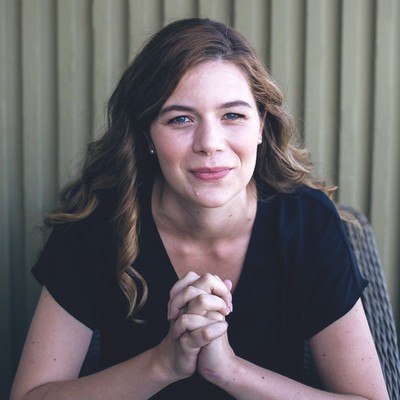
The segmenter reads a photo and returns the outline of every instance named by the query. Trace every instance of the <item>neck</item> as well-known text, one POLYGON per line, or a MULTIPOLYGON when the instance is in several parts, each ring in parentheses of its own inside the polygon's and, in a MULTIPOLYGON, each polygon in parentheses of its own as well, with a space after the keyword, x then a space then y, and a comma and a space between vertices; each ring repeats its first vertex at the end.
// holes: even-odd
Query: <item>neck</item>
POLYGON ((157 226, 159 230, 166 231, 178 236, 198 240, 214 242, 216 240, 226 239, 236 236, 242 232, 248 230, 249 225, 253 223, 257 207, 257 199, 256 188, 254 182, 250 183, 245 191, 237 196, 229 203, 221 207, 210 208, 179 201, 164 191, 163 181, 156 179, 153 191, 152 202, 153 215, 157 226))

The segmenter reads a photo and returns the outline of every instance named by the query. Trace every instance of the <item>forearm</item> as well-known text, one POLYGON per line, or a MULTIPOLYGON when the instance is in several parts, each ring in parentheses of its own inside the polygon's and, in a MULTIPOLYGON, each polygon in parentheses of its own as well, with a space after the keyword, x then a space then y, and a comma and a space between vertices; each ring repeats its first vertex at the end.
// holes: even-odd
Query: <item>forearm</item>
POLYGON ((15 392, 11 395, 11 400, 40 400, 95 399, 95 400, 110 399, 132 400, 147 399, 177 379, 177 377, 167 373, 157 360, 158 357, 157 348, 155 348, 141 354, 141 355, 97 373, 86 377, 67 381, 46 383, 37 387, 22 396, 22 390, 18 390, 19 394, 15 392))
POLYGON ((237 358, 237 362, 230 364, 232 368, 224 371, 224 376, 216 376, 214 383, 219 386, 238 400, 250 400, 255 399, 276 400, 285 400, 290 399, 303 400, 329 400, 333 399, 354 400, 374 400, 376 399, 353 395, 343 395, 331 393, 316 389, 305 385, 281 375, 255 365, 243 359, 237 358))

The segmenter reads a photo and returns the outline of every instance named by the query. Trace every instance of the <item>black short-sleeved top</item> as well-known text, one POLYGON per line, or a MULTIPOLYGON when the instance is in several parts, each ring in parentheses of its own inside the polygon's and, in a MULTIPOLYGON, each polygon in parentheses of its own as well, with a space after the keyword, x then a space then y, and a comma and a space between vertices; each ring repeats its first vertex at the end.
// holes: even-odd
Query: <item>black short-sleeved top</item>
MULTIPOLYGON (((259 198, 256 217, 240 280, 233 294, 234 312, 227 317, 229 341, 236 354, 249 361, 297 380, 302 380, 304 340, 311 337, 347 313, 359 298, 367 283, 359 271, 340 218, 333 203, 320 191, 303 187, 290 194, 275 193, 270 187, 259 187, 259 198)), ((41 284, 45 285, 56 301, 72 315, 93 330, 100 329, 102 333, 101 357, 104 368, 132 357, 158 344, 167 333, 169 325, 166 316, 170 290, 177 278, 159 235, 151 213, 150 188, 142 199, 139 256, 133 265, 146 279, 148 286, 148 301, 136 317, 146 322, 137 324, 126 318, 127 303, 116 281, 116 240, 110 221, 112 214, 112 202, 105 202, 90 216, 82 221, 63 225, 53 230, 32 272, 41 284)), ((227 399, 231 397, 196 375, 171 385, 153 397, 160 400, 172 395, 181 398, 227 399)))

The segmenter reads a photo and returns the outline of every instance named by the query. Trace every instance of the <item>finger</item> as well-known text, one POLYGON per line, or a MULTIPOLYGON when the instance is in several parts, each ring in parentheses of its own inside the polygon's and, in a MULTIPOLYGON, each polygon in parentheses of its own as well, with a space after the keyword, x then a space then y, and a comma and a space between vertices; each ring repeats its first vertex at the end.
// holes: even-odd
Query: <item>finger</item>
POLYGON ((208 293, 216 295, 222 298, 226 303, 231 310, 232 306, 232 296, 229 288, 226 283, 220 279, 217 275, 209 274, 211 273, 205 273, 201 277, 191 284, 191 285, 203 290, 208 293))
MULTIPOLYGON (((196 273, 192 271, 187 272, 182 278, 177 281, 171 289, 169 295, 170 299, 173 299, 174 299, 177 294, 199 278, 200 276, 196 273)), ((176 319, 178 317, 180 308, 184 307, 183 303, 171 308, 171 300, 168 304, 168 320, 176 319)))
MULTIPOLYGON (((201 276, 194 272, 189 272, 174 285, 170 292, 170 297, 171 299, 168 305, 168 320, 173 320, 179 317, 182 311, 191 300, 203 292, 202 291, 220 296, 226 303, 230 311, 233 311, 232 300, 232 296, 230 290, 232 287, 232 282, 229 280, 222 281, 218 276, 207 273, 201 276)), ((226 311, 222 312, 227 315, 226 311)))
POLYGON ((195 348, 199 348, 203 347, 208 344, 212 341, 226 333, 228 326, 226 321, 217 321, 209 324, 201 328, 192 331, 188 331, 183 334, 180 339, 179 339, 183 347, 191 349, 195 348))
POLYGON ((182 278, 177 281, 171 289, 170 292, 170 298, 172 298, 179 292, 183 289, 190 285, 198 279, 201 277, 196 273, 192 271, 191 271, 187 273, 182 277, 182 278))
POLYGON ((205 314, 204 318, 205 317, 210 320, 219 321, 225 321, 225 316, 219 312, 215 311, 209 311, 205 314))
POLYGON ((224 283, 227 287, 231 295, 230 311, 232 312, 233 310, 232 293, 232 290, 233 284, 231 280, 227 279, 226 279, 222 281, 224 282, 224 283))
POLYGON ((196 314, 184 314, 179 317, 176 321, 172 323, 172 338, 176 339, 180 338, 184 333, 190 331, 194 331, 198 329, 206 326, 211 323, 214 323, 217 319, 216 317, 212 319, 207 318, 207 317, 196 314))
POLYGON ((228 279, 227 279, 223 280, 223 281, 227 287, 230 292, 231 292, 233 285, 232 281, 228 279))
POLYGON ((192 300, 200 295, 205 294, 205 292, 201 289, 197 288, 193 286, 188 286, 176 294, 175 297, 171 298, 168 304, 168 312, 167 316, 168 320, 175 320, 181 314, 181 310, 185 308, 192 300))
POLYGON ((189 302, 187 308, 186 313, 193 314, 206 315, 207 312, 211 311, 215 311, 220 313, 226 316, 230 313, 230 309, 226 303, 222 298, 215 295, 203 293, 199 295, 189 302))

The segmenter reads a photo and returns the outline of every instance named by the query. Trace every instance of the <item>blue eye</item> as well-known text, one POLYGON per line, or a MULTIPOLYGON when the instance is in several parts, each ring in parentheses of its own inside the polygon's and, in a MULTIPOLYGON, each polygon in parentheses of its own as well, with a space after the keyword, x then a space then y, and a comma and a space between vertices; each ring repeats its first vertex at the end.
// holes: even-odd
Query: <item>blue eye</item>
POLYGON ((168 121, 168 124, 183 124, 191 121, 190 120, 187 116, 178 116, 173 118, 168 121))
POLYGON ((224 115, 224 119, 229 120, 235 120, 240 119, 244 117, 242 114, 234 113, 228 113, 224 115))

